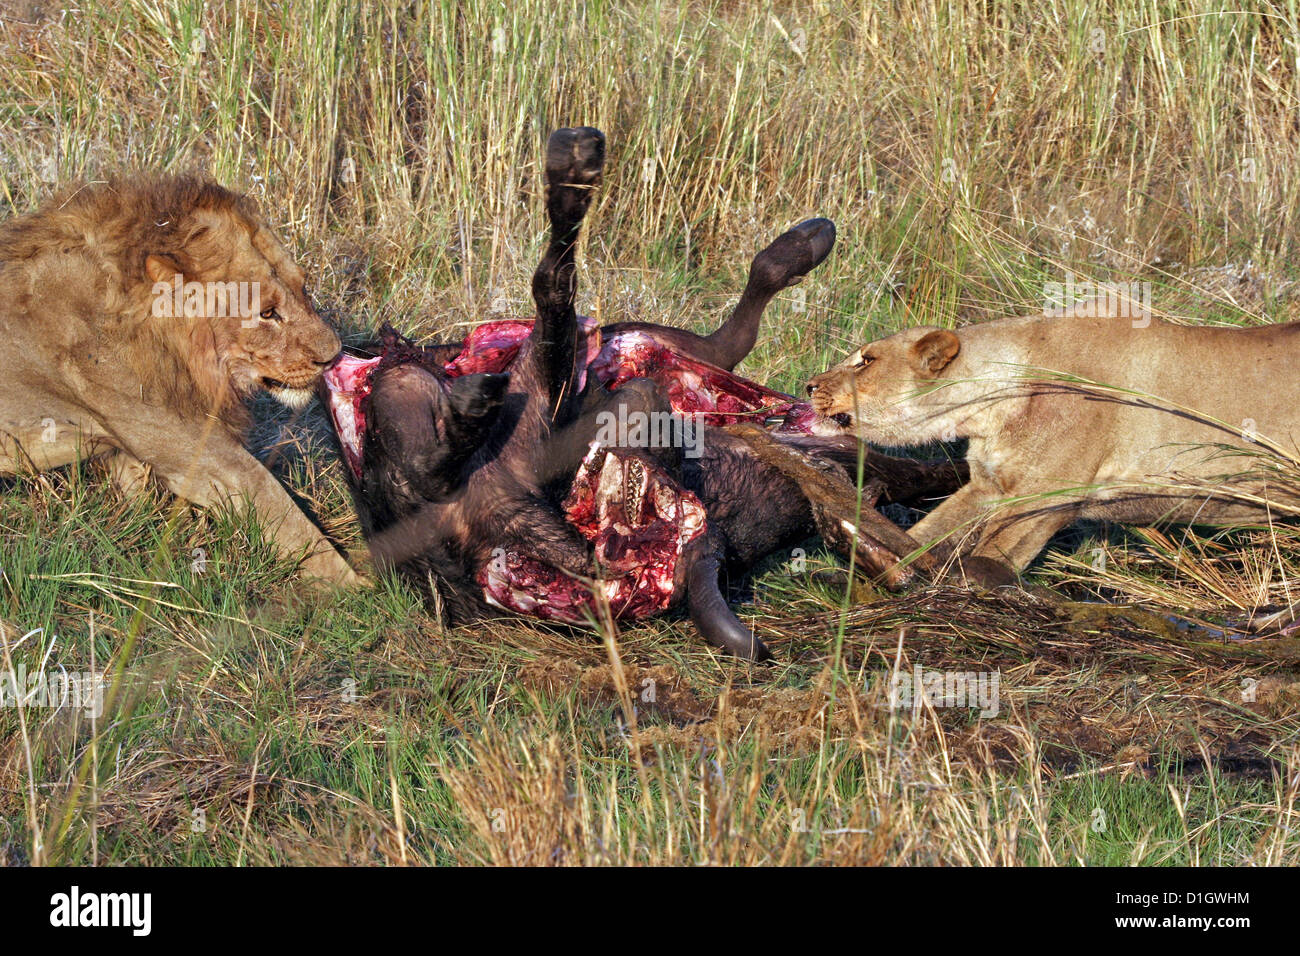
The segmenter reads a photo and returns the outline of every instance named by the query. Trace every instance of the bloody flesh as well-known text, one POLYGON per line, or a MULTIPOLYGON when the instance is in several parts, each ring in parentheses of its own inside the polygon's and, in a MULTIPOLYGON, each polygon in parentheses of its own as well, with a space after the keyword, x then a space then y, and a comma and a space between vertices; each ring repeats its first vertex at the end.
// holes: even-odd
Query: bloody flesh
MULTIPOLYGON (((632 378, 649 378, 666 390, 674 412, 685 414, 701 413, 705 424, 720 426, 776 418, 785 419, 777 431, 808 433, 814 415, 810 405, 672 349, 646 333, 633 331, 616 334, 601 342, 589 317, 579 318, 585 341, 587 362, 578 382, 579 391, 585 383, 585 372, 590 372, 601 383, 613 391, 632 378)), ((472 331, 459 355, 444 366, 450 376, 480 372, 506 372, 534 326, 532 320, 506 320, 483 323, 472 331)))
MULTIPOLYGON (((653 463, 634 454, 593 443, 562 505, 567 521, 592 544, 599 573, 585 582, 525 554, 498 548, 475 576, 488 603, 526 615, 566 622, 580 622, 606 604, 612 617, 638 619, 665 609, 672 603, 677 564, 684 548, 705 532, 706 514, 699 500, 653 463)), ((674 413, 696 416, 709 426, 780 420, 777 431, 807 433, 813 416, 810 405, 678 352, 644 332, 622 332, 601 342, 592 320, 582 318, 585 358, 577 386, 581 389, 588 372, 613 391, 632 378, 649 378, 664 388, 674 413)), ((325 372, 329 409, 346 461, 354 476, 360 479, 371 375, 382 360, 342 356, 325 372)), ((473 329, 461 352, 443 366, 448 378, 480 372, 507 373, 534 324, 530 319, 487 322, 473 329)))
POLYGON ((355 478, 359 479, 362 472, 362 452, 366 421, 367 399, 371 390, 371 374, 382 358, 362 359, 342 353, 322 374, 329 393, 329 411, 347 463, 355 478))
POLYGON ((711 364, 684 355, 643 332, 623 332, 606 340, 590 367, 591 374, 613 391, 632 378, 648 378, 660 385, 667 394, 673 411, 682 414, 700 414, 705 425, 723 426, 748 421, 783 420, 777 431, 808 433, 814 413, 808 403, 798 402, 791 396, 764 387, 711 364))
POLYGON ((528 556, 500 549, 476 577, 489 603, 526 615, 574 623, 599 615, 603 603, 612 617, 636 619, 662 611, 672 603, 677 563, 685 546, 705 532, 706 511, 694 494, 679 487, 667 473, 647 461, 593 444, 578 471, 562 507, 566 518, 593 546, 600 579, 582 582, 528 556))

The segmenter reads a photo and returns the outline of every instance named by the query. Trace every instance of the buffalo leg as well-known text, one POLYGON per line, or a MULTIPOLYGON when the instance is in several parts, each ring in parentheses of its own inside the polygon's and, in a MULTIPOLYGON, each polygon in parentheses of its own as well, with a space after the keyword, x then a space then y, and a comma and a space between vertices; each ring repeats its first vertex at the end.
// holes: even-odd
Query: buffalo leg
POLYGON ((648 334, 658 341, 691 357, 731 371, 753 348, 757 338, 761 317, 767 306, 779 292, 802 281, 803 277, 824 260, 833 248, 836 232, 831 220, 817 218, 804 221, 784 233, 756 255, 752 262, 746 286, 737 305, 726 321, 713 334, 702 336, 686 330, 637 322, 616 323, 602 330, 606 337, 625 332, 640 331, 648 334))
POLYGON ((575 249, 581 225, 600 182, 604 160, 605 141, 602 132, 590 127, 558 129, 548 139, 545 163, 547 186, 546 206, 551 228, 548 245, 533 278, 532 290, 538 318, 530 335, 532 345, 530 356, 545 390, 552 423, 561 426, 571 415, 578 369, 576 363, 584 361, 579 344, 580 333, 574 306, 576 287, 575 249))
MULTIPOLYGON (((634 420, 633 416, 671 414, 671 405, 665 391, 651 379, 638 378, 627 381, 613 392, 593 382, 581 397, 580 410, 570 423, 558 429, 547 439, 538 479, 543 488, 559 483, 568 484, 589 450, 591 443, 600 438, 607 425, 634 420)), ((665 447, 635 448, 637 452, 648 456, 680 483, 682 449, 670 444, 665 447)), ((606 442, 607 447, 618 448, 614 444, 606 442)))
POLYGON ((725 323, 704 339, 713 352, 712 363, 730 371, 750 352, 756 343, 761 316, 773 297, 782 290, 801 282, 804 276, 823 261, 833 248, 836 232, 833 222, 822 217, 804 221, 781 235, 767 247, 757 254, 752 262, 746 286, 737 305, 725 323))

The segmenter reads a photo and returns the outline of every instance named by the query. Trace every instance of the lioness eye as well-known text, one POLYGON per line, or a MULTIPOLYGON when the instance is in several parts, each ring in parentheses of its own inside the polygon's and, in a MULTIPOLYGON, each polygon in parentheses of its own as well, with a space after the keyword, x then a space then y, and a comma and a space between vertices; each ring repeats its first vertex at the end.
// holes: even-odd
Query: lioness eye
POLYGON ((273 306, 262 311, 259 316, 263 319, 279 321, 281 317, 273 306))
POLYGON ((857 360, 854 364, 854 368, 864 368, 874 361, 874 357, 860 354, 857 358, 857 360))

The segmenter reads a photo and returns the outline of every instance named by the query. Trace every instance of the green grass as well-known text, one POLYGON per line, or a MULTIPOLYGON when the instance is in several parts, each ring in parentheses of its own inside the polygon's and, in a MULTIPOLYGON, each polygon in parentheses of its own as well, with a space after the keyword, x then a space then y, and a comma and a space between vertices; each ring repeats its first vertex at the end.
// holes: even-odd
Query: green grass
MULTIPOLYGON (((1181 321, 1250 324, 1295 318, 1299 13, 1294 2, 1271 4, 1023 2, 595 3, 251 3, 89 3, 60 20, 9 3, 0 30, 0 212, 25 212, 62 185, 124 167, 201 170, 252 195, 304 264, 323 312, 354 341, 386 322, 429 340, 455 337, 496 309, 524 315, 543 232, 536 162, 548 130, 580 121, 607 131, 611 164, 581 254, 580 308, 604 321, 637 318, 709 330, 727 313, 753 254, 791 223, 815 214, 835 219, 841 239, 831 259, 772 306, 743 374, 791 392, 864 340, 916 323, 952 325, 1040 307, 1048 281, 1151 281, 1156 314, 1181 321)), ((1061 621, 1018 598, 971 607, 926 592, 894 599, 834 577, 840 565, 815 545, 770 560, 741 613, 778 647, 778 666, 756 669, 713 653, 682 620, 659 620, 605 634, 501 622, 450 631, 395 581, 345 595, 312 592, 277 560, 251 517, 176 510, 166 496, 123 501, 89 468, 0 482, 0 621, 14 665, 111 669, 118 689, 101 719, 49 708, 0 708, 0 859, 10 863, 874 863, 1183 864, 1296 863, 1298 699, 1293 646, 1218 646, 1138 616, 1061 621), (892 711, 865 678, 894 664, 902 631, 902 666, 1001 672, 1006 706, 992 721, 955 709, 892 711), (1240 700, 1242 679, 1259 680, 1258 701, 1240 700)), ((1205 615, 1289 603, 1300 560, 1294 527, 1228 536, 1091 529, 1061 538, 1034 572, 1037 585, 1205 615)), ((348 548, 362 543, 316 411, 294 420, 260 402, 255 447, 276 450, 277 468, 348 548)))

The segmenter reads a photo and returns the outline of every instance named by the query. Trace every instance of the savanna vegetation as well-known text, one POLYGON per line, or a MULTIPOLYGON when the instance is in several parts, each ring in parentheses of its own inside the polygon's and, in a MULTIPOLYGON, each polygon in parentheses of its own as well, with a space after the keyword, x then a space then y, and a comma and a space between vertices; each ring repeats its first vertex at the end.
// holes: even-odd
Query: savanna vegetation
MULTIPOLYGON (((87 467, 0 481, 0 614, 6 670, 106 671, 110 684, 101 715, 37 705, 0 707, 0 858, 12 864, 534 863, 1296 864, 1300 745, 1300 642, 1292 635, 1300 530, 1283 515, 1270 527, 1240 530, 1079 528, 1057 539, 1019 590, 985 594, 931 586, 896 597, 855 579, 815 541, 770 563, 740 597, 740 612, 778 654, 776 666, 751 666, 708 649, 682 619, 567 632, 516 620, 451 630, 399 583, 384 579, 357 593, 320 594, 302 585, 247 515, 199 513, 163 496, 122 499, 87 467), (889 706, 891 672, 996 675, 999 707, 889 706)), ((1297 318, 1296 222, 1300 189, 1300 8, 1294 3, 1145 0, 807 0, 803 2, 324 2, 86 0, 74 12, 46 2, 0 2, 0 213, 26 212, 64 185, 125 168, 201 171, 251 195, 306 268, 321 312, 354 343, 388 322, 424 341, 449 341, 488 316, 529 314, 528 282, 545 234, 537 166, 548 130, 580 122, 607 132, 610 160, 582 252, 580 307, 590 316, 713 328, 738 293, 751 255, 792 223, 816 214, 835 219, 841 239, 830 260, 773 306, 743 375, 791 392, 860 342, 910 324, 955 325, 1040 308, 1049 282, 1149 282, 1154 312, 1176 321, 1249 325, 1297 318)), ((319 408, 296 415, 259 401, 253 444, 346 547, 363 547, 319 408)))

